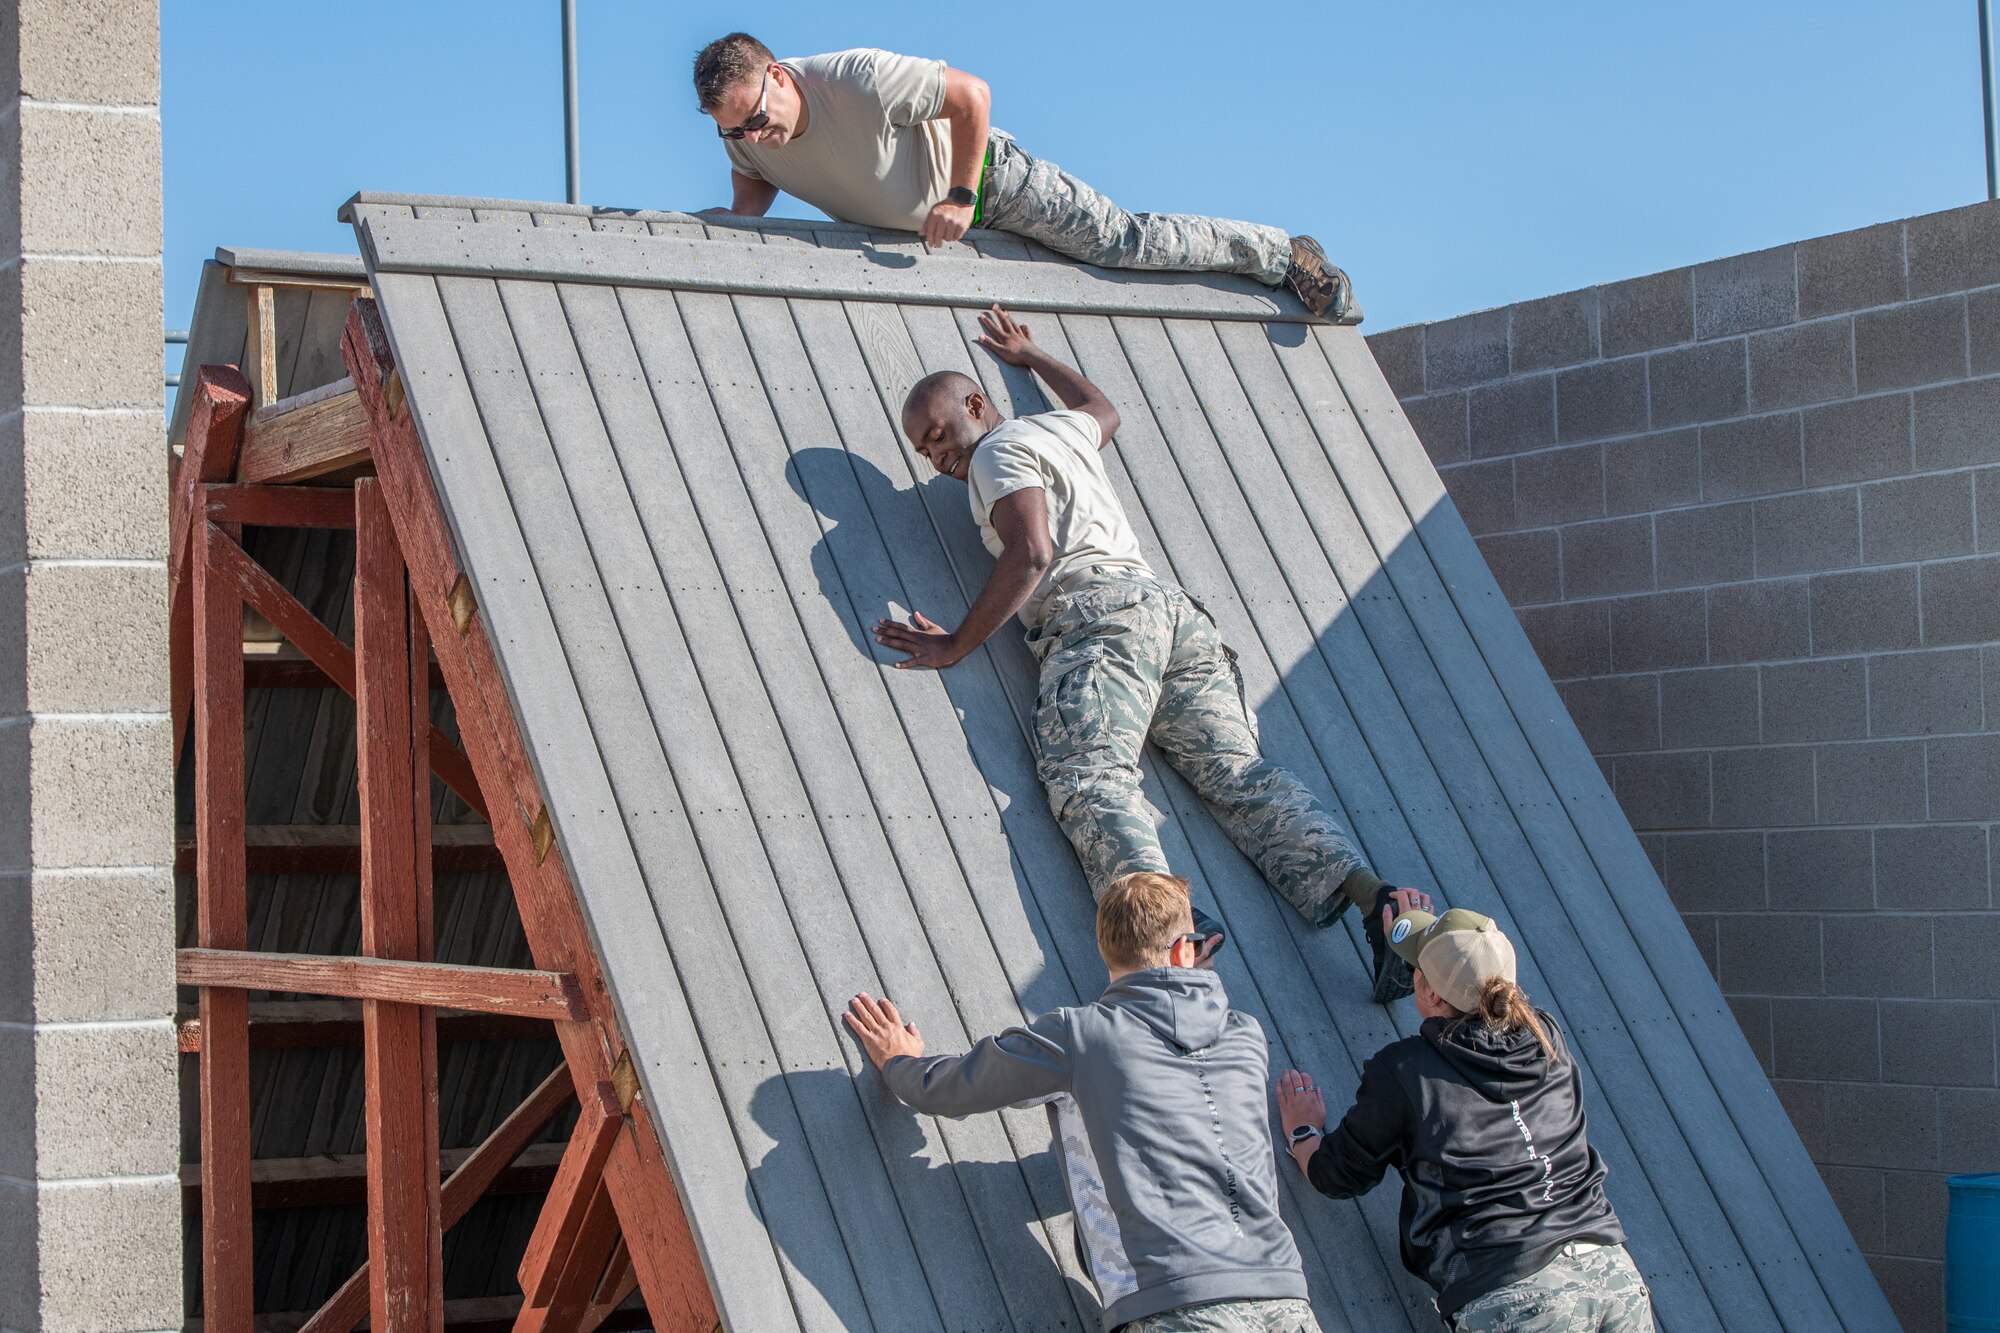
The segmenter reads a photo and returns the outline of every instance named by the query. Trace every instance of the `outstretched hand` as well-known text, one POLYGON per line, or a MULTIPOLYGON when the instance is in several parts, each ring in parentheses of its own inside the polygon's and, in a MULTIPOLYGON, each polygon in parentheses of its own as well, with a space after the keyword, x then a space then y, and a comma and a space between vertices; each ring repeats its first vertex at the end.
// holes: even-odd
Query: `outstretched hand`
POLYGON ((1386 938, 1393 925, 1395 918, 1409 911, 1420 911, 1435 913, 1434 901, 1429 894, 1420 889, 1408 887, 1398 887, 1390 890, 1383 909, 1382 926, 1386 938))
POLYGON ((869 1059, 879 1071, 889 1059, 901 1056, 921 1057, 924 1051, 923 1037, 915 1024, 903 1021, 895 1005, 886 998, 878 1000, 864 992, 853 997, 844 1016, 848 1026, 856 1035, 869 1059))
POLYGON ((880 619, 873 628, 876 641, 884 647, 909 654, 908 659, 894 664, 898 669, 914 667, 941 669, 954 665, 966 655, 958 648, 954 634, 931 621, 919 612, 912 611, 908 624, 891 619, 880 619))
POLYGON ((997 303, 979 315, 982 331, 978 342, 1006 364, 1026 367, 1038 349, 1026 324, 1017 321, 997 303))
POLYGON ((1281 1073, 1275 1082, 1281 1119, 1291 1154, 1302 1170, 1319 1145, 1319 1138, 1310 1138, 1296 1146, 1289 1142, 1293 1130, 1302 1125, 1310 1125, 1323 1131, 1327 1120, 1323 1095, 1315 1086, 1310 1075, 1298 1070, 1288 1068, 1281 1073))

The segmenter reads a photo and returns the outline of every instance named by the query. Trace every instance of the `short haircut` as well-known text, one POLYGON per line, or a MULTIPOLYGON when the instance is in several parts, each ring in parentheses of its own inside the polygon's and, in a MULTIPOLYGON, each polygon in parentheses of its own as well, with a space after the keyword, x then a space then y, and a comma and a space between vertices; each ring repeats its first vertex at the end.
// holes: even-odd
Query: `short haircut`
POLYGON ((1096 929, 1099 950, 1113 968, 1130 969, 1162 965, 1162 957, 1190 923, 1191 907, 1187 881, 1177 876, 1153 872, 1134 872, 1115 879, 1100 898, 1097 906, 1096 929))
POLYGON ((980 384, 962 372, 951 370, 940 370, 924 376, 906 394, 902 410, 905 415, 918 407, 928 408, 935 398, 948 397, 960 402, 973 393, 982 392, 980 384))
POLYGON ((712 41, 699 52, 694 63, 693 78, 700 106, 705 110, 711 110, 719 104, 730 89, 743 82, 760 76, 776 59, 768 47, 747 33, 734 32, 712 41))

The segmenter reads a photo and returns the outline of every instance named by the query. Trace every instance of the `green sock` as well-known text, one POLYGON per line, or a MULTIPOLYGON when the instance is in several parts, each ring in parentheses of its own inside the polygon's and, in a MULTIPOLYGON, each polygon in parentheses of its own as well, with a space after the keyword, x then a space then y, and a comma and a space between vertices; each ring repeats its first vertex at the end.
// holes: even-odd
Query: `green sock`
POLYGON ((1357 867, 1348 874, 1339 886, 1339 892, 1365 912, 1373 908, 1379 890, 1387 884, 1371 870, 1365 867, 1357 867))

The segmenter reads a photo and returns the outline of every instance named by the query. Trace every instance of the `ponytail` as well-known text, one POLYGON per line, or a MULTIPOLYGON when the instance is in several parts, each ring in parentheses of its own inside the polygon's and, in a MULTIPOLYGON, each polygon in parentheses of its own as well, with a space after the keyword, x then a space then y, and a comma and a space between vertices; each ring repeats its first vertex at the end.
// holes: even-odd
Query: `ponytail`
POLYGON ((1475 1011, 1461 1014, 1459 1021, 1478 1021, 1483 1025, 1500 1032, 1524 1030, 1532 1034, 1547 1058, 1553 1062, 1560 1062, 1560 1057, 1548 1033, 1524 991, 1517 984, 1502 977, 1493 977, 1483 985, 1475 1011))

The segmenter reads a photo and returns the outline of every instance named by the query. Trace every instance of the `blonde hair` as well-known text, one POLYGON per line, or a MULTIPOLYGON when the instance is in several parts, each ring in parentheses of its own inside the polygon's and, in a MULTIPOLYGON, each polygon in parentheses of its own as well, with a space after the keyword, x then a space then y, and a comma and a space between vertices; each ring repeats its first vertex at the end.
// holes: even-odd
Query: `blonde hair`
POLYGON ((1114 880, 1097 903, 1096 932, 1099 949, 1111 967, 1128 970, 1160 965, 1160 960, 1191 921, 1191 908, 1187 881, 1177 876, 1154 872, 1134 872, 1114 880))
POLYGON ((1440 997, 1440 1001, 1456 1015, 1453 1026, 1473 1020, 1501 1033, 1524 1030, 1532 1034, 1547 1058, 1553 1062, 1560 1063, 1560 1056, 1525 991, 1514 982, 1502 977, 1493 977, 1486 981, 1479 996, 1476 1009, 1469 1013, 1458 1010, 1440 997))

